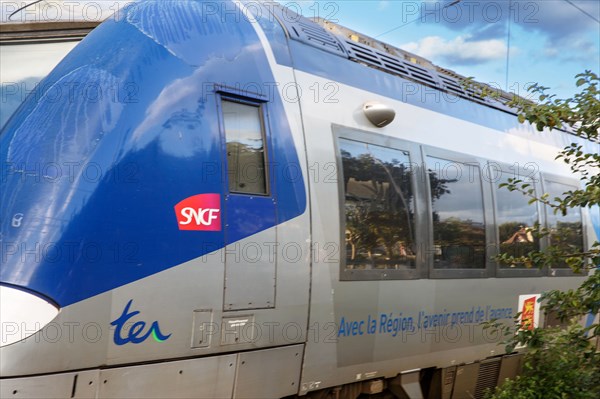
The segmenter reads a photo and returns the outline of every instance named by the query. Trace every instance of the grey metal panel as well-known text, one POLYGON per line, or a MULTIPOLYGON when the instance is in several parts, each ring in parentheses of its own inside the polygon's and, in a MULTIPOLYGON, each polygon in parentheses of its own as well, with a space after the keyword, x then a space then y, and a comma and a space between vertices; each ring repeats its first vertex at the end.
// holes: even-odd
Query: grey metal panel
POLYGON ((327 30, 313 21, 298 14, 290 8, 286 8, 273 2, 269 7, 269 11, 274 14, 281 24, 287 31, 289 38, 314 47, 344 57, 348 57, 343 47, 335 36, 327 30))
POLYGON ((464 98, 477 103, 484 104, 508 112, 515 113, 507 104, 512 100, 513 95, 488 85, 476 83, 469 83, 467 77, 460 75, 453 71, 441 67, 422 57, 347 28, 324 18, 317 17, 313 19, 315 23, 336 35, 346 52, 349 59, 376 69, 441 90, 445 90, 452 95, 464 98), (497 98, 484 95, 484 88, 500 94, 497 98))
POLYGON ((452 395, 452 399, 473 399, 475 395, 476 384, 480 366, 478 362, 469 364, 457 366, 454 387, 452 395))
POLYGON ((254 315, 235 315, 237 316, 223 317, 221 325, 221 345, 226 345, 246 343, 250 343, 255 342, 257 331, 261 327, 254 324, 254 315))
POLYGON ((513 355, 508 355, 503 357, 501 362, 500 369, 498 377, 498 384, 500 385, 507 379, 512 379, 516 377, 520 373, 521 367, 521 362, 524 354, 515 354, 513 355))
POLYGON ((456 376, 456 366, 453 366, 442 369, 441 376, 441 399, 449 399, 451 398, 456 376))
MULTIPOLYGON (((158 321, 163 334, 171 334, 169 339, 159 344, 151 338, 138 344, 114 345, 113 340, 114 331, 108 330, 105 335, 108 339, 105 348, 108 365, 128 364, 199 355, 199 349, 192 349, 194 311, 206 309, 221 310, 222 303, 224 271, 222 251, 217 251, 204 257, 199 258, 141 280, 132 283, 110 292, 112 302, 109 306, 110 315, 106 317, 106 325, 120 316, 129 300, 133 299, 131 310, 140 312, 128 321, 132 323, 144 321, 148 330, 150 322, 158 321)), ((218 323, 212 341, 218 343, 218 323)), ((219 314, 212 316, 218 321, 219 314)), ((123 336, 129 331, 124 329, 123 336)))
POLYGON ((423 399, 423 394, 421 389, 420 380, 420 370, 404 373, 401 374, 401 384, 404 391, 409 399, 423 399))
POLYGON ((37 333, 28 338, 17 343, 0 348, 0 376, 5 377, 38 374, 50 374, 63 371, 70 371, 76 368, 81 369, 92 369, 106 360, 106 349, 112 337, 108 327, 110 319, 110 295, 100 295, 93 298, 61 309, 56 318, 37 333))
POLYGON ((237 374, 233 398, 259 398, 263 399, 278 398, 298 393, 303 353, 303 344, 285 347, 239 354, 237 374))
MULTIPOLYGON (((382 52, 356 41, 346 39, 343 43, 348 54, 351 59, 399 76, 413 80, 419 83, 438 88, 445 88, 443 84, 439 81, 437 72, 406 61, 402 58, 382 52)), ((465 92, 460 92, 460 96, 465 96, 465 92)))
POLYGON ((475 399, 482 399, 488 389, 492 389, 497 386, 498 381, 498 377, 501 365, 501 358, 492 358, 480 362, 479 370, 475 392, 475 399))
POLYGON ((213 312, 209 308, 208 310, 195 310, 193 313, 193 327, 191 347, 194 348, 205 348, 210 346, 212 336, 216 327, 212 320, 213 312))
POLYGON ((0 398, 37 398, 41 399, 46 398, 71 398, 72 396, 74 382, 76 373, 66 373, 66 374, 8 379, 1 380, 0 385, 0 398))
POLYGON ((261 242, 245 240, 227 246, 225 250, 225 289, 223 306, 225 311, 251 309, 275 308, 276 271, 277 263, 276 254, 269 245, 277 242, 276 227, 262 232, 261 242))
POLYGON ((138 366, 102 370, 100 376, 99 398, 167 398, 171 397, 182 398, 227 398, 231 397, 235 374, 236 355, 221 356, 138 366))
POLYGON ((74 390, 72 393, 72 398, 79 399, 92 399, 96 398, 97 392, 99 385, 99 380, 100 370, 90 370, 90 371, 77 372, 77 378, 75 382, 74 390))

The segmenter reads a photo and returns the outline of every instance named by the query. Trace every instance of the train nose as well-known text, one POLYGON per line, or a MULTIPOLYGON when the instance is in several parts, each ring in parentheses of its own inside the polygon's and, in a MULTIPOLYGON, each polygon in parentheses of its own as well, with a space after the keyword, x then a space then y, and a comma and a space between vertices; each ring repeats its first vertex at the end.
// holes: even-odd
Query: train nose
POLYGON ((57 307, 51 303, 31 293, 12 287, 0 285, 0 322, 1 330, 0 347, 8 345, 22 340, 34 334, 42 329, 56 317, 59 311, 57 307))

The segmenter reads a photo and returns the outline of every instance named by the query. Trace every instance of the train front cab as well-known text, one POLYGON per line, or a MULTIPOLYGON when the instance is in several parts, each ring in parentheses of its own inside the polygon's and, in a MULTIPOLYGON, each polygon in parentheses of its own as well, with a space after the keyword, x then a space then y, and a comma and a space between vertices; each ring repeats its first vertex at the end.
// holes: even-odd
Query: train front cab
MULTIPOLYGON (((2 397, 281 397, 298 392, 308 313, 309 275, 309 227, 303 143, 298 104, 285 101, 272 87, 275 80, 293 82, 292 70, 281 71, 275 79, 259 30, 243 17, 243 6, 224 1, 230 20, 208 9, 212 2, 143 2, 128 7, 93 31, 58 65, 8 121, 0 135, 2 162, 2 286, 40 299, 59 312, 52 320, 3 320, 3 338, 10 336, 0 349, 2 397)), ((23 305, 14 299, 2 301, 2 314, 20 314, 23 305)), ((273 34, 285 39, 281 26, 273 24, 273 34)))

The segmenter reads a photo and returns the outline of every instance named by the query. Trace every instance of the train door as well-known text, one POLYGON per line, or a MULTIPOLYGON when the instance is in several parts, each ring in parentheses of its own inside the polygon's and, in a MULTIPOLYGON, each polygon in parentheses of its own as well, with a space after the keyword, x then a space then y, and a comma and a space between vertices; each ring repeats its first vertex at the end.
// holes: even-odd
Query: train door
POLYGON ((224 311, 275 308, 275 297, 277 258, 274 248, 277 241, 276 203, 272 177, 268 169, 268 147, 269 137, 266 122, 266 103, 249 98, 221 95, 220 100, 224 138, 226 173, 224 181, 224 222, 226 245, 225 252, 224 311), (247 238, 249 231, 259 232, 247 238))

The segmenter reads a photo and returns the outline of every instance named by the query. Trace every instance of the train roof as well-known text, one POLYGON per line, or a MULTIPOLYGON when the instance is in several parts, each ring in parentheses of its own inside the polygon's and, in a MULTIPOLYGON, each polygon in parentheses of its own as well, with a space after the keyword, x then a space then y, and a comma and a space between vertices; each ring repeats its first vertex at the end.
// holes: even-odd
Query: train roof
POLYGON ((357 63, 389 73, 417 83, 443 91, 455 96, 462 98, 509 113, 516 114, 516 110, 506 105, 514 98, 514 94, 506 92, 497 87, 493 87, 473 80, 454 71, 439 66, 427 59, 353 30, 334 22, 321 18, 306 18, 280 5, 276 5, 273 10, 279 13, 279 21, 287 30, 289 38, 347 59, 357 63), (493 97, 483 92, 494 93, 493 97))
MULTIPOLYGON (((435 64, 430 60, 323 18, 307 18, 296 13, 292 10, 277 3, 271 3, 273 11, 281 24, 287 30, 288 36, 291 39, 349 60, 446 93, 450 96, 454 96, 514 115, 518 115, 518 110, 508 104, 516 97, 527 102, 532 102, 513 93, 509 93, 498 87, 494 87, 435 64)), ((560 130, 574 136, 574 129, 564 124, 560 130)))

